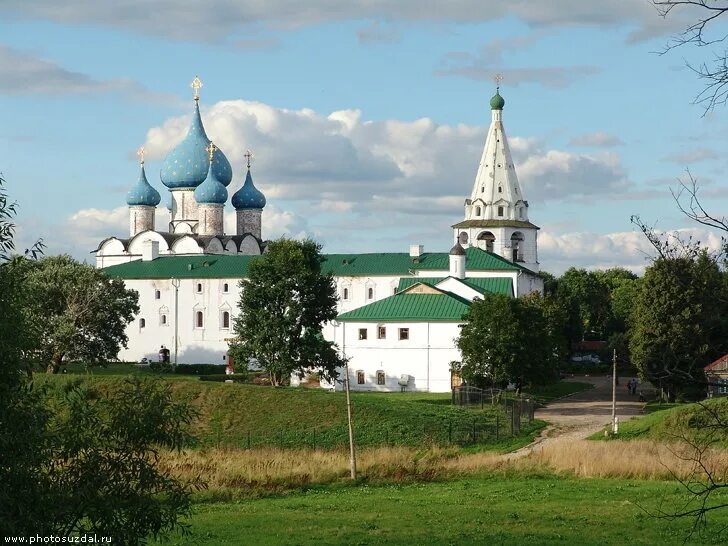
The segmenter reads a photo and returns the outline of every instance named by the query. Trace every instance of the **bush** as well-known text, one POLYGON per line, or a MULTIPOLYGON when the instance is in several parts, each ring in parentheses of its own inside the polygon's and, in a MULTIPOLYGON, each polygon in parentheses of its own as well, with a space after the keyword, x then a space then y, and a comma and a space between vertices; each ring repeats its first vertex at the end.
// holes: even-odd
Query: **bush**
POLYGON ((168 362, 164 362, 152 361, 149 365, 150 370, 156 373, 172 373, 174 370, 174 366, 168 362))
POLYGON ((226 370, 226 365, 208 364, 178 364, 174 370, 174 374, 197 375, 224 375, 226 370))

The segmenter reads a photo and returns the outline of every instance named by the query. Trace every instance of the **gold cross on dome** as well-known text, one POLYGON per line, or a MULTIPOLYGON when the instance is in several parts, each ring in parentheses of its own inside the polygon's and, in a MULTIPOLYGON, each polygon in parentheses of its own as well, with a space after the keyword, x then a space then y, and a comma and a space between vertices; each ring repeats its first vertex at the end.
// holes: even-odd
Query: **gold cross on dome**
POLYGON ((496 84, 497 88, 499 88, 500 84, 503 79, 503 75, 499 73, 498 73, 494 76, 494 80, 496 84))
POLYGON ((200 92, 199 91, 203 86, 203 84, 201 80, 198 76, 195 76, 195 77, 191 83, 190 86, 193 90, 193 97, 195 100, 199 100, 200 96, 200 92))
POLYGON ((144 163, 145 148, 142 145, 137 151, 137 155, 139 156, 140 160, 140 164, 143 165, 144 163))
POLYGON ((248 169, 249 169, 254 158, 254 156, 251 150, 249 148, 244 155, 247 161, 247 165, 248 169))
POLYGON ((209 161, 212 162, 214 157, 214 154, 217 149, 213 142, 209 142, 211 143, 205 148, 209 155, 209 161))

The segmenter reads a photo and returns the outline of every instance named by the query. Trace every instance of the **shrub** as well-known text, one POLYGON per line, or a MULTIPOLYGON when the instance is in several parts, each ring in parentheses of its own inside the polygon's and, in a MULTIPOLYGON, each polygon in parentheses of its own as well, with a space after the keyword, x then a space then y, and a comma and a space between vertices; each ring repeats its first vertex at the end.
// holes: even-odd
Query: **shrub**
POLYGON ((174 373, 178 374, 195 375, 224 375, 226 370, 226 365, 210 364, 178 364, 175 368, 174 373))

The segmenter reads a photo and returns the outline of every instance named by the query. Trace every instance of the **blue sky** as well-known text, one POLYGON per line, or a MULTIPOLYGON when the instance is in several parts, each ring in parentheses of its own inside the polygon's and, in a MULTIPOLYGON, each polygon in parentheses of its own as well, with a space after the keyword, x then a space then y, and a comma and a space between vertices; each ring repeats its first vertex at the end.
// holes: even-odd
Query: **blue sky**
MULTIPOLYGON (((0 86, 3 114, 0 129, 0 167, 22 209, 18 220, 22 243, 43 236, 51 253, 67 252, 83 259, 103 236, 126 234, 125 193, 139 174, 134 150, 146 144, 149 180, 164 194, 158 175, 162 157, 184 134, 192 105, 189 81, 198 73, 204 82, 201 104, 207 132, 233 162, 236 186, 242 183, 242 155, 247 147, 257 153, 252 175, 268 197, 264 236, 309 235, 322 241, 327 251, 404 251, 410 243, 424 243, 427 250, 447 250, 453 224, 462 218, 462 201, 470 193, 490 115, 487 103, 494 90, 493 74, 503 72, 504 119, 532 220, 541 226, 541 267, 558 272, 571 265, 601 267, 620 264, 635 268, 644 266, 646 246, 628 221, 633 213, 666 230, 691 228, 674 207, 669 191, 688 166, 700 180, 713 210, 726 210, 728 190, 722 178, 728 115, 723 106, 708 115, 691 101, 702 87, 683 63, 710 57, 710 51, 681 49, 664 56, 655 54, 684 23, 680 12, 666 22, 643 0, 617 0, 609 4, 556 0, 548 3, 457 0, 443 3, 401 1, 355 2, 309 1, 304 10, 290 2, 160 0, 141 12, 137 2, 92 3, 84 0, 22 2, 11 0, 0 6, 0 86)), ((702 239, 716 245, 717 235, 694 231, 702 239)))

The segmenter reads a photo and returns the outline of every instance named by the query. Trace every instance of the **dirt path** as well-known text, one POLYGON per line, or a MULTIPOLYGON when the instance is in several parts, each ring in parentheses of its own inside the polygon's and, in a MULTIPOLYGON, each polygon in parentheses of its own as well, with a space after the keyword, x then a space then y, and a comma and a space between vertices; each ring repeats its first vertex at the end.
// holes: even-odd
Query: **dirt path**
MULTIPOLYGON (((583 439, 598 431, 611 422, 612 400, 612 382, 611 377, 594 376, 596 377, 574 377, 567 380, 594 384, 594 388, 574 394, 550 403, 536 412, 534 417, 546 421, 550 424, 534 442, 508 455, 507 458, 518 458, 530 454, 534 448, 556 439, 563 440, 578 440, 583 439)), ((629 378, 621 378, 617 390, 617 415, 621 421, 625 421, 636 415, 641 415, 643 404, 639 402, 638 395, 630 395, 627 391, 626 383, 629 378)))

